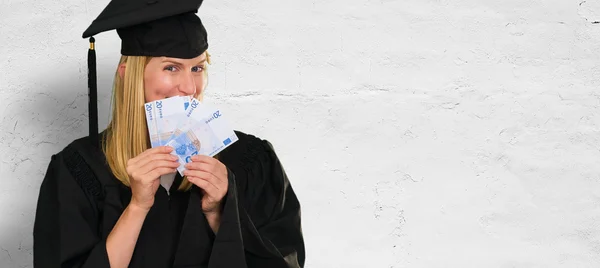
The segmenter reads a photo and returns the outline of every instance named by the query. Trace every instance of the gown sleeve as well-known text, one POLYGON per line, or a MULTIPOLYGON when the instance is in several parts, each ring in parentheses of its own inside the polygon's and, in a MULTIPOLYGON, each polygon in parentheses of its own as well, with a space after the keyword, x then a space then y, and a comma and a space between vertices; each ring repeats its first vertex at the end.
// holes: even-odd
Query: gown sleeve
POLYGON ((78 267, 85 268, 101 268, 110 267, 107 254, 105 240, 98 233, 99 218, 96 206, 89 194, 82 188, 78 182, 84 179, 82 173, 73 172, 73 166, 65 164, 64 154, 57 154, 52 157, 45 176, 41 184, 34 223, 33 238, 34 249, 33 256, 35 268, 55 267, 72 268, 78 267), (73 174, 77 174, 77 181, 73 174))
POLYGON ((304 267, 305 255, 305 248, 301 225, 300 204, 281 163, 275 152, 271 142, 262 139, 261 151, 266 152, 260 154, 249 169, 248 180, 246 188, 241 194, 240 214, 246 261, 249 268, 260 267, 304 267))

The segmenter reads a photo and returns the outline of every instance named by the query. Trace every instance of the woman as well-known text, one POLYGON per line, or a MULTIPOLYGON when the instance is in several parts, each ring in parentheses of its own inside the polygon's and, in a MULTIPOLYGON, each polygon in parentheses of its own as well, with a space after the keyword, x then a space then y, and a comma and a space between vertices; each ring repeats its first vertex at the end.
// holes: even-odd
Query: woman
POLYGON ((203 1, 123 1, 113 0, 85 32, 85 38, 110 29, 116 29, 122 41, 122 57, 115 75, 112 118, 106 130, 97 135, 91 130, 90 136, 78 139, 53 156, 41 186, 34 226, 34 267, 304 267, 304 244, 300 221, 300 205, 270 142, 236 130, 239 140, 222 151, 217 157, 195 156, 182 177, 176 172, 177 159, 170 154, 172 148, 165 146, 150 148, 143 107, 144 103, 173 96, 193 96, 201 100, 207 83, 206 64, 210 63, 206 31, 195 13, 203 1), (161 176, 175 176, 171 189, 166 189, 158 183, 161 176))

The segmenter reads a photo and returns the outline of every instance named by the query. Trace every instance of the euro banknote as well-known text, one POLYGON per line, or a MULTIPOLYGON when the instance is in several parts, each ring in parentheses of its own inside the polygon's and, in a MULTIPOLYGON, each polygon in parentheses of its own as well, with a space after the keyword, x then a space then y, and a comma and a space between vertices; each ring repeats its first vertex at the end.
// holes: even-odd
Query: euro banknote
POLYGON ((170 138, 166 145, 174 148, 172 154, 178 157, 180 164, 178 170, 183 177, 184 165, 190 162, 193 155, 201 155, 214 156, 238 140, 239 139, 226 119, 224 114, 221 110, 206 103, 202 103, 196 99, 191 99, 190 103, 185 112, 185 118, 170 138))
POLYGON ((189 104, 190 98, 187 96, 177 96, 154 101, 145 104, 147 124, 150 137, 151 148, 166 145, 177 126, 184 118, 185 111, 189 104))
POLYGON ((147 126, 149 134, 150 143, 152 148, 158 146, 159 142, 157 127, 156 117, 155 112, 155 106, 154 102, 148 102, 150 103, 145 103, 144 107, 146 118, 147 126))

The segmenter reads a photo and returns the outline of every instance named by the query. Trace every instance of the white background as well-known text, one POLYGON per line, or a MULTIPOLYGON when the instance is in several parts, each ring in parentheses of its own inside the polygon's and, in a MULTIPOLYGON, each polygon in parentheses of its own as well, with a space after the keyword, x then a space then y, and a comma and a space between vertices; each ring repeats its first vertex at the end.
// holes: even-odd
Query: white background
MULTIPOLYGON (((213 63, 209 70, 209 85, 206 98, 226 110, 237 129, 273 142, 300 200, 307 253, 307 267, 600 267, 600 22, 600 1, 392 0, 357 1, 207 0, 198 12, 208 31, 213 63)), ((51 156, 73 140, 87 134, 87 41, 80 36, 109 1, 71 0, 58 1, 2 0, 0 4, 0 179, 0 267, 32 267, 32 227, 39 186, 51 156)), ((112 80, 119 55, 120 41, 115 31, 96 35, 99 79, 100 130, 108 123, 112 80)))

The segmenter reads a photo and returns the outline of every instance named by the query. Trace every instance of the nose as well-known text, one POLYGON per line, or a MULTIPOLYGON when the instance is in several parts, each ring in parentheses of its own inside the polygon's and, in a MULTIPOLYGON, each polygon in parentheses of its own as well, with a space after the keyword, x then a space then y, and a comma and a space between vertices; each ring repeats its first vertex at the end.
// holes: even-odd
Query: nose
POLYGON ((196 90, 196 85, 194 76, 191 74, 187 74, 183 76, 181 82, 179 86, 179 91, 186 95, 191 95, 195 94, 196 90))

